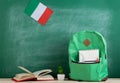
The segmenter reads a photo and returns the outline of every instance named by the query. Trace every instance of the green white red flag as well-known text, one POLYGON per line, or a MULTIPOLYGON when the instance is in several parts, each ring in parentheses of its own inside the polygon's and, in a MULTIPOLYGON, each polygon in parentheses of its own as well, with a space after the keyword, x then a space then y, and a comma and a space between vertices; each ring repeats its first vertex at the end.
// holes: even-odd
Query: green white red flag
POLYGON ((48 20, 52 14, 54 12, 52 10, 40 2, 33 0, 28 4, 28 5, 25 10, 25 13, 31 17, 35 20, 39 22, 40 24, 45 25, 48 20))

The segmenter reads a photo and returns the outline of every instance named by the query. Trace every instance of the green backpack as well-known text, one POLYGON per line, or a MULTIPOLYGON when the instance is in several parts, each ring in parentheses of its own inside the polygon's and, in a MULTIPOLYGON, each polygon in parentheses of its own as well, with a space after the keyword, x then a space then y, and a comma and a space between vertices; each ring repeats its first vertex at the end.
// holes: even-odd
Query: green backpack
POLYGON ((73 35, 72 39, 70 40, 69 49, 69 60, 70 74, 69 74, 71 79, 76 80, 91 81, 99 81, 106 80, 106 79, 108 76, 107 60, 107 50, 106 43, 103 37, 100 33, 93 31, 83 31, 79 32, 73 35), (81 50, 91 50, 93 49, 98 49, 99 51, 99 61, 91 63, 83 63, 79 62, 79 55, 80 57, 79 52, 81 50))

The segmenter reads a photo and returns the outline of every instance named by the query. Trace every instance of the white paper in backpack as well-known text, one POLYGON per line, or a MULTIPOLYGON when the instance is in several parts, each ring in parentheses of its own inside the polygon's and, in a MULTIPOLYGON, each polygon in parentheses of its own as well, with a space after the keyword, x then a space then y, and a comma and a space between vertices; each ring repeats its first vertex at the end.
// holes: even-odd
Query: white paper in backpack
POLYGON ((91 49, 89 50, 79 50, 79 62, 82 63, 88 63, 99 62, 99 49, 91 49))

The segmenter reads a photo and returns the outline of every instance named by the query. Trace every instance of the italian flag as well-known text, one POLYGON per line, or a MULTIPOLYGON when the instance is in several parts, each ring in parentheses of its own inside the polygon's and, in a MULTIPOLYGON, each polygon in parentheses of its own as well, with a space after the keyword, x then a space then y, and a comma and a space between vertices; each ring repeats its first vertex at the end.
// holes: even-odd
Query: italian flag
POLYGON ((40 2, 38 1, 40 0, 31 0, 31 1, 28 5, 25 10, 25 13, 31 17, 35 20, 39 22, 40 24, 45 25, 48 20, 49 19, 53 12, 52 10, 40 2))

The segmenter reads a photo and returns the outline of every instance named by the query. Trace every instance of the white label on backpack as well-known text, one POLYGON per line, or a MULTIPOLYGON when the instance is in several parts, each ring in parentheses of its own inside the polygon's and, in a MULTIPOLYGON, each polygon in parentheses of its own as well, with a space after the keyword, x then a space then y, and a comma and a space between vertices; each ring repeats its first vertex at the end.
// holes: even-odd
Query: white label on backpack
POLYGON ((79 62, 82 63, 92 63, 99 62, 99 49, 91 49, 89 50, 79 50, 79 62))

